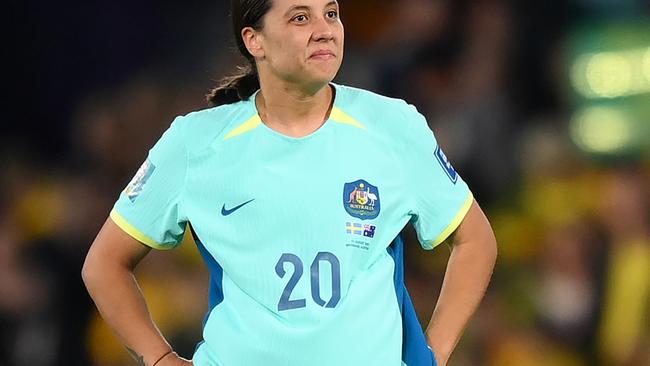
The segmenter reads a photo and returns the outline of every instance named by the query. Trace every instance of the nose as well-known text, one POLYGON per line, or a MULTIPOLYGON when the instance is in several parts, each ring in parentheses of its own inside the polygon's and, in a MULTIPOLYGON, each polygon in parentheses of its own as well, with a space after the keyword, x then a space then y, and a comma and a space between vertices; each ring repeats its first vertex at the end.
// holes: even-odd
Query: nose
POLYGON ((320 42, 325 41, 329 41, 334 38, 334 34, 332 30, 332 26, 324 17, 320 17, 315 21, 314 25, 312 37, 314 41, 320 42))

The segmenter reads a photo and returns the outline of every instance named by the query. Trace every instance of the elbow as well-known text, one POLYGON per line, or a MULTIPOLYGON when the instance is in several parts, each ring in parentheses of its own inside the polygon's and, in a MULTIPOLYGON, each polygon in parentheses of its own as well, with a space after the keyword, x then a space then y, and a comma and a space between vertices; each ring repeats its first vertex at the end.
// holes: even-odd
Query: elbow
POLYGON ((486 220, 486 225, 484 225, 483 236, 483 240, 482 250, 483 254, 488 261, 494 266, 496 262, 498 254, 498 247, 497 240, 495 236, 494 232, 490 224, 486 220))
POLYGON ((490 224, 486 221, 479 231, 477 229, 476 235, 471 242, 476 244, 471 246, 473 250, 476 260, 480 262, 482 267, 488 268, 492 271, 496 264, 498 253, 498 247, 497 240, 490 224))
POLYGON ((86 257, 81 272, 81 278, 89 294, 92 296, 96 289, 100 288, 109 274, 110 268, 107 268, 105 261, 100 258, 91 247, 91 248, 86 257))
POLYGON ((82 267, 81 273, 81 277, 87 290, 90 292, 92 285, 96 280, 97 272, 93 265, 92 261, 93 262, 90 251, 86 257, 86 258, 82 267))
POLYGON ((483 214, 483 219, 480 225, 480 229, 477 230, 478 236, 482 242, 481 249, 486 259, 494 266, 496 262, 498 254, 498 246, 496 237, 492 226, 486 217, 483 214))
POLYGON ((81 278, 88 292, 92 298, 96 294, 101 292, 106 289, 112 287, 117 281, 121 281, 126 276, 133 275, 132 269, 113 257, 111 254, 91 246, 91 247, 84 261, 81 271, 81 278))
POLYGON ((467 251, 472 252, 471 256, 483 267, 489 266, 492 268, 496 264, 498 250, 496 237, 489 221, 481 209, 475 201, 472 207, 459 227, 456 236, 456 241, 460 247, 465 247, 467 251))
POLYGON ((488 250, 491 260, 493 264, 493 268, 496 263, 498 255, 498 246, 496 238, 494 234, 492 232, 489 240, 488 243, 488 250))

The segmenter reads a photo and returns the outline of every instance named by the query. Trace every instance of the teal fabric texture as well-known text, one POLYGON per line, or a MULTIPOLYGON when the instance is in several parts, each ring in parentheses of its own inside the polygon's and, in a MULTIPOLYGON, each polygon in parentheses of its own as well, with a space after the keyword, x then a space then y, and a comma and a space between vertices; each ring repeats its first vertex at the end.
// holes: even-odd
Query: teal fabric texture
POLYGON ((414 224, 422 248, 433 249, 455 230, 473 202, 471 192, 444 155, 424 117, 404 101, 385 97, 364 90, 332 84, 336 92, 330 117, 318 130, 301 138, 285 136, 261 122, 252 96, 249 100, 195 112, 177 118, 151 150, 146 161, 116 202, 111 217, 122 229, 141 242, 158 249, 172 249, 180 243, 185 230, 190 230, 210 270, 210 305, 201 342, 194 355, 195 365, 237 366, 242 365, 330 365, 421 366, 405 363, 403 352, 403 310, 396 291, 395 275, 400 266, 389 248, 407 223, 414 224))

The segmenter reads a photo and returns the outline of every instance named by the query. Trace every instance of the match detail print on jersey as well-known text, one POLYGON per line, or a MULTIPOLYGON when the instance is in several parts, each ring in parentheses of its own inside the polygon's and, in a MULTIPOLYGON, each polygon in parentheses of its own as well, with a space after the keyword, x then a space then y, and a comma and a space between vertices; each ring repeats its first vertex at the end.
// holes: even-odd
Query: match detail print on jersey
POLYGON ((352 216, 364 220, 376 219, 380 212, 380 205, 379 192, 377 187, 362 179, 356 181, 348 183, 345 183, 343 191, 343 204, 346 211, 352 216))

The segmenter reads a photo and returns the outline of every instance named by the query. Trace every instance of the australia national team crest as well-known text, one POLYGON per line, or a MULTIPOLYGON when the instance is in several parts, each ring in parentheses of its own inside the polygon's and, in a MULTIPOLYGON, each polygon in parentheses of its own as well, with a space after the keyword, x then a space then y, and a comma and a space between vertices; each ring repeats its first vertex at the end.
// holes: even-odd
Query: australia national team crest
POLYGON ((343 191, 343 204, 346 211, 352 216, 364 220, 368 220, 376 218, 380 212, 380 201, 378 188, 364 180, 358 180, 354 182, 345 183, 343 191))

